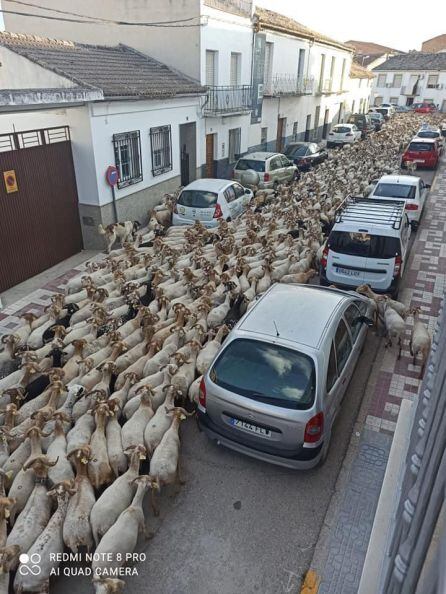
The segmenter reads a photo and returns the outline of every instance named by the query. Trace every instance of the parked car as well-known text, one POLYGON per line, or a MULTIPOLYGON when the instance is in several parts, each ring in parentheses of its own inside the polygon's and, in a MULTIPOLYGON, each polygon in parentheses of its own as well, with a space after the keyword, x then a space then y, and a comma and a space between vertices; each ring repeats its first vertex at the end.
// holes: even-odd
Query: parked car
POLYGON ((425 205, 430 185, 425 183, 422 179, 415 176, 399 175, 386 175, 381 177, 368 197, 372 199, 382 200, 397 199, 405 200, 405 210, 413 230, 418 227, 425 205))
POLYGON ((279 153, 265 152, 255 152, 246 155, 239 159, 236 164, 233 171, 233 179, 241 182, 244 171, 253 170, 258 173, 260 179, 259 184, 260 189, 277 187, 278 184, 290 181, 294 179, 298 179, 299 175, 297 166, 284 155, 279 153))
POLYGON ((413 162, 419 167, 421 166, 434 169, 438 166, 440 155, 438 144, 435 140, 415 137, 411 141, 402 156, 401 167, 405 168, 408 162, 413 162))
POLYGON ((293 142, 288 145, 285 150, 285 155, 301 170, 307 170, 313 166, 322 162, 328 158, 328 153, 326 149, 317 145, 316 143, 306 142, 293 142))
POLYGON ((368 114, 370 117, 372 124, 374 125, 375 131, 377 131, 381 130, 385 120, 382 114, 377 112, 372 112, 368 114))
POLYGON ((309 469, 324 461, 327 455, 334 421, 341 409, 342 401, 362 349, 371 315, 370 303, 357 294, 317 286, 277 284, 272 286, 245 315, 232 330, 201 382, 199 395, 198 416, 200 425, 208 436, 219 444, 260 460, 295 469, 309 469))
POLYGON ((253 196, 253 192, 249 189, 234 181, 221 179, 203 178, 193 182, 183 188, 178 198, 172 217, 172 225, 192 225, 198 220, 206 227, 216 227, 220 219, 229 220, 234 219, 244 212, 253 196))
POLYGON ((353 124, 361 131, 361 137, 364 138, 373 131, 375 128, 369 115, 370 114, 363 114, 351 114, 348 119, 348 123, 353 124))
POLYGON ((380 104, 379 108, 388 108, 390 111, 390 115, 394 115, 395 111, 395 106, 391 103, 387 103, 385 102, 380 104))
POLYGON ((395 107, 395 112, 398 113, 406 113, 412 110, 407 106, 397 105, 395 107))
POLYGON ((422 103, 415 107, 415 112, 420 113, 433 113, 437 111, 437 106, 433 103, 422 103))
POLYGON ((444 121, 440 123, 441 136, 446 137, 446 121, 444 121))
POLYGON ((421 138, 434 139, 437 141, 441 154, 444 148, 445 142, 444 138, 442 135, 440 128, 432 126, 426 125, 422 126, 416 135, 417 138, 421 138))
POLYGON ((358 142, 361 138, 362 134, 358 129, 355 124, 339 124, 335 125, 329 133, 327 141, 327 147, 340 146, 347 144, 358 142))
POLYGON ((397 295, 401 277, 404 271, 408 257, 409 241, 411 229, 403 201, 351 197, 346 199, 336 213, 335 222, 326 243, 321 260, 320 279, 322 285, 334 284, 338 287, 349 289, 366 283, 376 292, 397 295))
POLYGON ((390 119, 392 115, 393 115, 390 107, 386 107, 381 105, 374 108, 376 111, 377 112, 383 115, 383 116, 386 121, 390 119))

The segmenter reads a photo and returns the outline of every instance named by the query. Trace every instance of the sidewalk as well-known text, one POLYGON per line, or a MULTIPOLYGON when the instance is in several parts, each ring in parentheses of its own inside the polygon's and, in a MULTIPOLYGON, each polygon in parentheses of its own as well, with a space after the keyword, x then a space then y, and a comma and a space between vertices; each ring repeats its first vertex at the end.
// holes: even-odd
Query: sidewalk
MULTIPOLYGON (((342 470, 316 546, 311 568, 320 578, 318 594, 357 594, 374 518, 402 399, 415 400, 419 386, 419 365, 413 366, 409 349, 411 317, 409 318, 401 358, 397 360, 396 347, 380 350, 374 363, 369 386, 360 411, 349 450, 342 470)), ((408 270, 405 277, 405 288, 400 292, 399 301, 421 307, 422 319, 432 335, 444 291, 446 274, 446 211, 444 207, 446 199, 446 162, 444 157, 432 188, 423 220, 414 242, 408 270)))

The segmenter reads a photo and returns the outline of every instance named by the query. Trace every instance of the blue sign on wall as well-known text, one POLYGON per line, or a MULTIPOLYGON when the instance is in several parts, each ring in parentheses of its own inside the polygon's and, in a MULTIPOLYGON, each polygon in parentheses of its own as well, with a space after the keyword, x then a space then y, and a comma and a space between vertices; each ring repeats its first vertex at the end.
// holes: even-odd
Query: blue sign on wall
POLYGON ((251 123, 257 123, 261 122, 262 115, 263 93, 265 59, 266 35, 257 33, 256 32, 254 41, 253 60, 252 94, 252 102, 251 123))

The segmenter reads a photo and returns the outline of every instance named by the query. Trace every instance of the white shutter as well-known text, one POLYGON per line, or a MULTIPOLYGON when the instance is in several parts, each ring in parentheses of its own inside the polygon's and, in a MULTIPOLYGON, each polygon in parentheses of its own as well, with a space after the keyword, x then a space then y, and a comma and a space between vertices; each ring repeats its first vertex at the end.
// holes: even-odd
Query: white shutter
POLYGON ((265 57, 264 80, 264 84, 267 86, 271 82, 272 66, 273 47, 273 43, 267 42, 265 48, 265 57))
POLYGON ((217 52, 210 50, 206 50, 206 86, 216 86, 216 58, 217 52))
POLYGON ((240 85, 241 76, 240 69, 240 54, 236 53, 231 53, 230 74, 230 85, 235 86, 240 85))

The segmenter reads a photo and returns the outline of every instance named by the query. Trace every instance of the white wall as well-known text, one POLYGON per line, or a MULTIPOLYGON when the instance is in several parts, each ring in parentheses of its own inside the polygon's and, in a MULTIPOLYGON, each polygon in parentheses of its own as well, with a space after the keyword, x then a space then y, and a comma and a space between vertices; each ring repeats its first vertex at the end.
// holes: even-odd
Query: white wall
POLYGON ((363 100, 364 109, 362 110, 367 113, 370 102, 373 79, 363 78, 365 79, 352 78, 348 80, 348 86, 349 92, 346 101, 346 109, 347 113, 353 112, 358 113, 360 108, 361 100, 363 100), (354 110, 353 107, 353 100, 354 102, 354 110))
POLYGON ((199 119, 199 98, 179 98, 162 101, 105 102, 91 104, 91 124, 95 161, 98 179, 97 185, 98 191, 98 203, 102 205, 112 201, 111 191, 105 180, 105 173, 108 166, 115 164, 115 160, 112 140, 113 134, 140 130, 143 178, 141 182, 120 189, 116 188, 116 196, 117 200, 176 176, 180 175, 180 161, 179 124, 196 122, 197 130, 197 167, 202 166, 204 150, 201 145, 204 140, 204 133, 201 128, 203 121, 199 119), (153 176, 152 171, 149 128, 171 124, 171 134, 173 169, 165 174, 153 176))
POLYGON ((423 77, 418 84, 418 93, 413 102, 420 102, 426 99, 432 99, 435 104, 438 104, 441 110, 442 102, 446 100, 446 71, 441 72, 429 71, 380 71, 377 68, 374 72, 375 76, 372 92, 372 104, 375 98, 382 97, 382 102, 389 102, 392 97, 398 97, 398 105, 406 105, 406 101, 407 95, 401 94, 401 87, 409 88, 410 84, 411 76, 416 75, 423 77), (394 74, 403 74, 402 85, 397 88, 384 86, 378 86, 379 74, 386 74, 386 80, 384 84, 393 85, 394 74), (433 89, 427 88, 428 75, 438 75, 438 84, 443 86, 439 89, 433 89))
POLYGON ((10 50, 5 47, 0 46, 0 89, 28 89, 33 88, 37 89, 54 88, 70 88, 76 86, 72 81, 43 68, 10 50))

